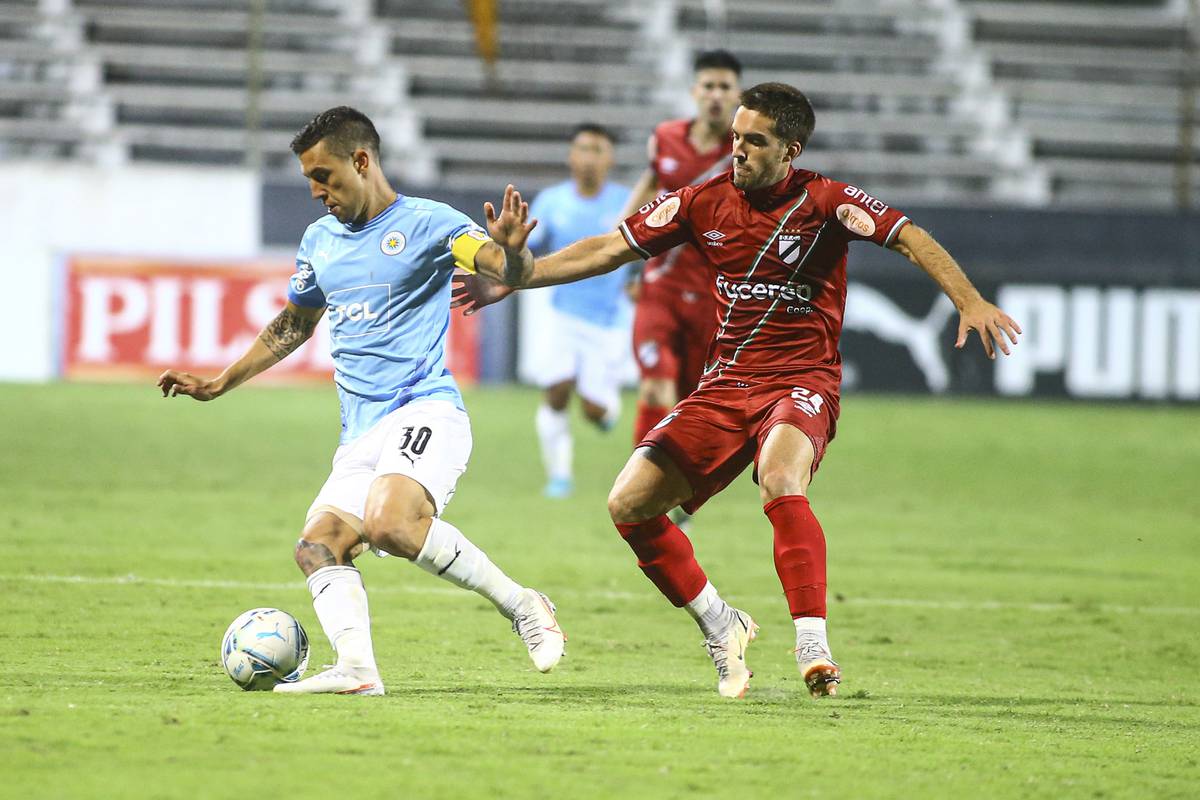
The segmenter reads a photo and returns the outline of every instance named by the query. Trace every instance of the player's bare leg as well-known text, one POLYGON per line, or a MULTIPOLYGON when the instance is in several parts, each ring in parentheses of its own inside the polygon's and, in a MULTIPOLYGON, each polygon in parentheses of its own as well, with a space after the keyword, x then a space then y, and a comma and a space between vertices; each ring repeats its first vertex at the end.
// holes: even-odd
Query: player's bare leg
POLYGON ((573 445, 567 409, 574 383, 571 379, 545 388, 543 395, 543 400, 536 413, 536 428, 544 464, 547 474, 547 482, 543 492, 549 498, 558 499, 568 497, 573 491, 572 469, 573 445))
MULTIPOLYGON (((643 377, 639 385, 634 434, 634 446, 638 445, 652 428, 661 421, 678 402, 677 379, 664 377, 643 377)), ((690 531, 691 515, 677 506, 669 510, 670 520, 686 532, 690 531)))
POLYGON ((314 609, 325 633, 337 655, 337 662, 332 668, 299 682, 278 684, 274 691, 293 694, 331 693, 369 695, 383 695, 385 690, 376 666, 372 645, 367 597, 360 573, 352 564, 352 558, 362 549, 361 538, 362 522, 352 515, 331 507, 320 507, 312 514, 296 547, 295 560, 305 575, 312 596, 314 609))
POLYGON ((815 697, 836 695, 840 679, 840 668, 831 656, 826 629, 826 552, 823 532, 811 510, 806 494, 811 477, 815 454, 812 442, 805 433, 792 425, 778 424, 769 432, 759 454, 758 479, 765 512, 773 524, 775 537, 774 551, 776 568, 786 596, 796 629, 796 658, 798 667, 809 691, 815 697))
POLYGON ((390 474, 375 478, 368 495, 364 523, 364 534, 371 545, 385 552, 411 560, 424 570, 457 586, 476 592, 490 601, 509 620, 524 643, 535 666, 540 672, 549 672, 561 659, 566 638, 557 622, 555 606, 540 592, 518 584, 492 563, 486 554, 453 525, 435 516, 435 506, 427 491, 416 481, 404 475, 390 474))
POLYGON ((675 606, 685 608, 705 634, 704 645, 718 673, 718 691, 722 696, 739 698, 745 696, 752 674, 746 665, 745 651, 757 633, 757 626, 749 615, 730 606, 721 598, 697 562, 690 540, 664 513, 693 497, 693 489, 675 463, 658 448, 643 447, 636 450, 619 475, 609 496, 610 515, 622 536, 638 556, 638 565, 648 577, 675 606))
POLYGON ((610 407, 596 403, 581 395, 580 397, 581 405, 585 418, 591 423, 605 432, 610 431, 615 424, 619 407, 610 407))

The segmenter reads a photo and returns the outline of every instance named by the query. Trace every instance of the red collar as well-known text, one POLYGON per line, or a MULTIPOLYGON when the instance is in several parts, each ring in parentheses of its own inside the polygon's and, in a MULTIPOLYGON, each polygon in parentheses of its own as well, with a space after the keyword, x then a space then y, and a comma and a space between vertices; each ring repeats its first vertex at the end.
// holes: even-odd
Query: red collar
POLYGON ((777 183, 767 187, 743 193, 749 203, 755 208, 760 210, 770 208, 798 195, 812 177, 811 172, 799 170, 789 167, 787 175, 777 183))

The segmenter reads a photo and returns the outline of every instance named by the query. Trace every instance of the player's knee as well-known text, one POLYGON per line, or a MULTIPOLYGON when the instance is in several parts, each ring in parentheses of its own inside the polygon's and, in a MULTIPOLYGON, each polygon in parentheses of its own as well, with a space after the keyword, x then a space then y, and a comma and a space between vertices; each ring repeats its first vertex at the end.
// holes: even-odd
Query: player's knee
POLYGON ((358 536, 346 526, 337 524, 334 520, 318 520, 308 525, 294 548, 294 561, 306 576, 323 567, 341 565, 349 563, 354 555, 353 549, 358 542, 358 536))
POLYGON ((792 495, 803 495, 806 490, 806 483, 794 468, 786 466, 777 466, 759 470, 758 478, 760 496, 764 504, 780 497, 792 495))
POLYGON ((608 508, 610 517, 615 524, 622 524, 642 522, 657 515, 654 510, 647 508, 647 504, 635 492, 627 489, 619 481, 610 492, 608 499, 608 508))
POLYGON ((377 515, 364 520, 364 536, 371 545, 392 555, 412 560, 416 558, 424 544, 431 518, 388 518, 377 515))

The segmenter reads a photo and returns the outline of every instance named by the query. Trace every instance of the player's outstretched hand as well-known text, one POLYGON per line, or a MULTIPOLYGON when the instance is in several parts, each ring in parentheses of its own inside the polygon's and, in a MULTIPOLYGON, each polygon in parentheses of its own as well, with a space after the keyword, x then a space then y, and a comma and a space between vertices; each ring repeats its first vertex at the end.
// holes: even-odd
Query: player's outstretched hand
POLYGON ((164 397, 172 397, 182 395, 188 396, 199 401, 210 401, 219 395, 213 388, 212 381, 200 378, 189 373, 173 370, 167 370, 158 378, 157 385, 161 390, 164 397))
POLYGON ((472 315, 485 306, 498 302, 512 293, 514 289, 502 283, 478 274, 457 273, 452 276, 451 308, 462 308, 464 317, 472 315))
POLYGON ((970 330, 978 332, 987 356, 991 359, 995 358, 997 345, 1006 356, 1011 353, 1006 336, 1015 346, 1022 331, 1018 323, 996 306, 982 298, 962 309, 956 346, 961 349, 966 344, 970 330))
POLYGON ((524 248, 530 234, 537 224, 537 219, 529 220, 529 207, 511 183, 506 188, 499 216, 490 202, 485 202, 484 208, 489 234, 492 240, 508 251, 518 251, 524 248))

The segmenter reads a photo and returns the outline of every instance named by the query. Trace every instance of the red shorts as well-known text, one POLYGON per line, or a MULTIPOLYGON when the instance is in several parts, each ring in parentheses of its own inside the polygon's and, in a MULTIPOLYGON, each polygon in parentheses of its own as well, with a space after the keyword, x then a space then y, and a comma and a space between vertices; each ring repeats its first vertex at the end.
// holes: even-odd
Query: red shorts
POLYGON ((642 378, 665 378, 675 381, 677 397, 685 397, 695 388, 704 370, 706 356, 718 326, 716 303, 710 291, 681 290, 661 283, 645 283, 636 308, 633 331, 634 351, 642 378))
POLYGON ((769 433, 777 424, 786 423, 804 432, 812 443, 815 454, 812 470, 816 471, 829 442, 834 437, 839 409, 839 369, 821 367, 788 376, 753 377, 725 374, 705 380, 693 393, 678 404, 639 444, 658 447, 681 469, 694 491, 692 498, 681 505, 686 512, 692 513, 731 483, 751 463, 757 464, 759 453, 769 433))

